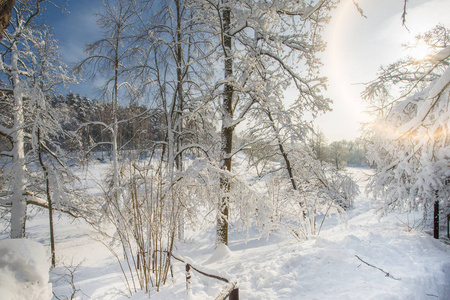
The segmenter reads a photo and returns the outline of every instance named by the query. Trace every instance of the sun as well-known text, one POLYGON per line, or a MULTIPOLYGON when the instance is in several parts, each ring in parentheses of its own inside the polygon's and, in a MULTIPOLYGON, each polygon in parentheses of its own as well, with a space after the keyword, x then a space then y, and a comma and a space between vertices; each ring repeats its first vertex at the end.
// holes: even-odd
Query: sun
POLYGON ((427 58, 431 51, 429 46, 425 44, 417 44, 416 46, 412 47, 407 47, 406 50, 406 54, 407 56, 412 58, 415 60, 423 60, 427 58))

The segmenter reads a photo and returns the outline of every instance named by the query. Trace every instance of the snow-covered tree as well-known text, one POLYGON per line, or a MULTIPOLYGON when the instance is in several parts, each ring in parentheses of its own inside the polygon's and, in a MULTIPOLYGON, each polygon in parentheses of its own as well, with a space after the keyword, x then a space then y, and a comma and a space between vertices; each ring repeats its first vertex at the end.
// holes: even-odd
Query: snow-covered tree
MULTIPOLYGON (((32 2, 28 1, 17 1, 11 21, 11 29, 5 32, 5 37, 2 41, 2 75, 8 85, 5 89, 10 91, 9 95, 2 100, 2 104, 6 109, 0 125, 0 131, 11 143, 11 148, 1 153, 3 157, 10 157, 9 167, 6 172, 8 183, 7 189, 2 195, 2 205, 11 206, 11 237, 16 238, 24 237, 27 212, 27 204, 33 204, 45 207, 52 207, 51 193, 62 195, 64 176, 59 177, 60 183, 50 186, 50 164, 60 165, 51 169, 64 175, 70 175, 63 163, 59 145, 54 142, 58 136, 64 134, 58 122, 58 117, 51 108, 50 101, 50 94, 57 85, 72 80, 67 71, 64 64, 60 62, 55 43, 45 26, 38 27, 34 23, 34 18, 41 10, 43 1, 32 2), (41 176, 36 176, 37 172, 34 167, 28 168, 39 157, 44 175, 44 182, 41 176), (44 152, 48 159, 43 159, 44 152)), ((64 205, 59 201, 60 209, 65 210, 64 205)), ((54 173, 54 180, 59 176, 54 173)))
POLYGON ((340 170, 344 168, 347 164, 348 159, 350 155, 354 145, 352 142, 348 142, 344 140, 340 141, 336 141, 331 143, 328 148, 328 155, 329 153, 328 161, 333 164, 336 169, 340 170))
MULTIPOLYGON (((207 157, 212 143, 209 138, 203 140, 199 137, 207 135, 215 116, 212 112, 211 97, 208 82, 213 72, 211 44, 209 37, 208 28, 199 17, 201 9, 195 1, 175 0, 177 1, 137 1, 136 5, 140 5, 136 12, 140 21, 140 35, 139 44, 142 50, 142 57, 137 63, 137 69, 142 70, 141 74, 138 78, 144 87, 143 94, 152 100, 150 104, 165 119, 161 125, 165 135, 164 141, 155 144, 162 152, 164 171, 167 176, 165 187, 169 195, 175 181, 187 175, 183 171, 183 155, 192 153, 197 157, 207 157)), ((183 239, 183 212, 179 212, 179 237, 183 239)), ((180 199, 173 199, 173 203, 179 204, 180 199)))
POLYGON ((317 129, 312 132, 311 137, 309 143, 309 145, 314 154, 315 158, 321 161, 327 161, 328 157, 328 143, 326 138, 323 132, 317 129))
POLYGON ((217 244, 228 244, 228 221, 232 199, 228 196, 231 186, 229 180, 232 170, 232 157, 239 149, 233 145, 233 134, 237 125, 242 122, 252 106, 259 102, 267 101, 266 94, 272 88, 277 89, 270 92, 279 97, 290 84, 298 91, 295 105, 300 112, 308 109, 313 113, 328 108, 329 101, 319 95, 325 81, 314 73, 310 73, 311 68, 320 64, 315 55, 324 47, 320 39, 320 30, 327 20, 327 11, 333 7, 334 1, 316 1, 312 3, 305 1, 277 1, 273 2, 257 1, 195 1, 203 7, 203 17, 210 26, 216 38, 217 56, 222 65, 223 77, 216 79, 216 98, 220 101, 219 112, 221 120, 221 156, 219 164, 224 171, 220 183, 223 198, 219 201, 220 213, 217 218, 217 244), (297 65, 307 65, 308 67, 304 69, 297 65))
POLYGON ((386 66, 381 66, 376 78, 367 84, 362 94, 363 99, 369 103, 370 111, 377 117, 386 117, 395 102, 415 93, 421 91, 431 83, 442 75, 445 70, 448 63, 448 59, 437 61, 430 58, 449 45, 450 37, 450 31, 442 25, 437 25, 432 29, 415 37, 414 41, 403 45, 403 49, 406 54, 406 57, 386 66), (414 54, 416 49, 420 49, 421 52, 427 51, 429 56, 421 57, 416 57, 414 54))
MULTIPOLYGON (((274 215, 270 218, 275 224, 277 219, 283 226, 287 226, 296 238, 306 238, 312 234, 319 234, 321 226, 317 224, 317 216, 335 213, 339 214, 353 205, 353 201, 358 193, 357 185, 348 175, 336 168, 331 164, 319 161, 308 147, 306 141, 312 126, 309 122, 304 121, 304 115, 306 111, 299 110, 294 106, 286 110, 282 102, 272 101, 263 104, 259 103, 252 108, 250 112, 253 122, 246 134, 245 140, 251 141, 248 145, 251 149, 251 153, 259 153, 256 159, 251 159, 258 172, 258 177, 270 183, 267 185, 268 193, 273 200, 271 201, 274 215)), ((266 100, 270 97, 267 95, 266 100)))
POLYGON ((64 130, 60 121, 63 117, 52 106, 51 99, 56 87, 62 84, 76 81, 70 74, 66 65, 61 62, 56 42, 52 37, 49 30, 43 25, 41 31, 37 33, 34 45, 36 58, 30 67, 33 71, 33 84, 36 90, 36 94, 31 96, 29 105, 31 128, 31 151, 26 155, 37 157, 42 172, 32 172, 31 190, 38 195, 44 195, 48 204, 52 261, 52 266, 56 265, 53 220, 53 208, 59 206, 61 202, 68 199, 66 195, 71 193, 67 188, 67 183, 75 181, 75 177, 66 164, 67 158, 67 152, 61 148, 60 139, 71 139, 73 134, 64 130))
MULTIPOLYGON (((129 74, 131 67, 130 63, 133 57, 137 52, 136 48, 131 46, 135 36, 132 32, 134 27, 133 18, 134 14, 132 1, 104 1, 105 9, 103 13, 98 15, 98 23, 103 31, 103 36, 100 40, 88 45, 86 50, 88 57, 81 62, 76 68, 83 71, 83 68, 94 77, 99 75, 104 77, 104 82, 102 86, 102 92, 104 97, 112 103, 113 109, 113 119, 111 124, 99 122, 89 122, 82 125, 87 126, 96 125, 103 126, 111 133, 112 139, 109 143, 112 147, 112 167, 113 171, 111 192, 113 201, 120 207, 124 205, 121 201, 120 196, 120 184, 118 151, 119 99, 121 96, 133 94, 133 90, 129 80, 129 74)), ((90 150, 99 145, 93 145, 90 150)))
POLYGON ((417 42, 423 42, 431 46, 431 55, 420 61, 411 57, 384 68, 377 79, 369 84, 363 94, 371 100, 379 96, 384 97, 389 91, 389 87, 393 84, 400 84, 402 96, 394 100, 373 126, 374 134, 369 152, 369 159, 376 166, 377 172, 368 186, 368 191, 373 193, 375 197, 382 199, 380 209, 385 213, 393 209, 397 209, 408 212, 422 208, 425 221, 428 216, 434 203, 438 201, 442 203, 445 211, 449 209, 450 177, 450 139, 449 135, 450 113, 449 107, 450 101, 450 51, 448 30, 441 26, 437 26, 433 30, 417 37, 417 42))

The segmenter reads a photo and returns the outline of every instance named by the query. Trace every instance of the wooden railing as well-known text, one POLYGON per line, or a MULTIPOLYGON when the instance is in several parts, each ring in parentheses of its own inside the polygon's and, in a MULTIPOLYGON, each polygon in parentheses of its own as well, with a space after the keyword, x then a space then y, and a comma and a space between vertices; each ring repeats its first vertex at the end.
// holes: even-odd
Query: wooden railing
POLYGON ((209 274, 199 269, 188 263, 184 260, 172 254, 173 258, 185 264, 186 276, 186 288, 189 294, 192 292, 191 269, 204 276, 218 280, 224 282, 228 284, 226 288, 214 299, 218 300, 224 300, 228 297, 229 300, 239 300, 239 290, 237 286, 237 282, 231 282, 227 279, 213 274, 209 274))

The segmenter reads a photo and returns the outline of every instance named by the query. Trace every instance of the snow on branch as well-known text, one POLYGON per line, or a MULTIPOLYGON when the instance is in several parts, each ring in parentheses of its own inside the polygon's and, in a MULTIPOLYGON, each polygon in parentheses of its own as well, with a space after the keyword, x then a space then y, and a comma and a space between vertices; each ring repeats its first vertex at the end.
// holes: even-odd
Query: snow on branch
MULTIPOLYGON (((88 211, 82 210, 67 202, 59 202, 57 206, 53 205, 53 209, 70 215, 75 218, 82 218, 86 217, 89 213, 88 211)), ((26 199, 27 205, 33 205, 48 209, 49 208, 47 200, 27 192, 26 195, 26 199)), ((11 199, 3 198, 10 195, 13 193, 2 193, 0 196, 0 206, 7 207, 11 207, 12 205, 11 199)))
POLYGON ((248 24, 247 20, 241 20, 237 26, 235 28, 231 29, 230 30, 228 34, 231 36, 233 36, 245 29, 247 26, 248 28, 248 24))
POLYGON ((198 144, 190 144, 188 145, 184 145, 174 156, 174 158, 177 158, 180 154, 189 149, 191 149, 195 148, 201 150, 209 159, 208 149, 206 149, 204 145, 198 144))
POLYGON ((2 125, 0 125, 0 135, 6 136, 10 136, 12 131, 12 130, 2 125))
MULTIPOLYGON (((423 217, 425 222, 435 201, 447 201, 449 193, 447 181, 449 176, 448 169, 448 151, 450 111, 450 67, 447 66, 440 75, 424 88, 406 99, 393 103, 387 115, 380 117, 374 127, 374 135, 371 148, 369 148, 369 158, 377 167, 377 173, 370 181, 367 191, 382 199, 378 209, 384 214, 393 209, 399 209, 407 212, 419 209, 423 210, 423 217)), ((448 59, 450 51, 447 47, 435 56, 439 63, 448 59)), ((421 79, 414 84, 424 86, 421 79)))
POLYGON ((307 9, 306 10, 303 8, 297 11, 290 11, 282 9, 278 9, 277 12, 278 14, 292 16, 300 16, 302 21, 304 21, 308 19, 317 11, 324 5, 327 0, 320 0, 313 6, 311 6, 307 9))
POLYGON ((311 15, 320 9, 324 4, 327 0, 320 0, 315 6, 310 8, 306 13, 302 15, 302 20, 306 20, 311 17, 311 15))
POLYGON ((93 122, 88 122, 80 125, 80 126, 77 131, 78 132, 82 130, 85 127, 92 125, 100 125, 104 127, 112 133, 113 131, 113 130, 112 126, 100 121, 91 121, 93 122))
POLYGON ((366 18, 368 17, 364 14, 363 10, 355 0, 353 0, 353 2, 356 7, 358 11, 361 15, 362 16, 365 18, 366 18))

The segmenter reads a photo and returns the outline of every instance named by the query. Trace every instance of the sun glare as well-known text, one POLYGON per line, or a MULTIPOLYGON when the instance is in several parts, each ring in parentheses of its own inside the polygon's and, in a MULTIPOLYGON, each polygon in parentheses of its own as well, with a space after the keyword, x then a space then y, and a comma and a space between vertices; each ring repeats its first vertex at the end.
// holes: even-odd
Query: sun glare
POLYGON ((430 53, 430 48, 428 45, 424 44, 419 44, 414 47, 408 48, 406 50, 407 57, 408 56, 416 60, 424 60, 430 53))

